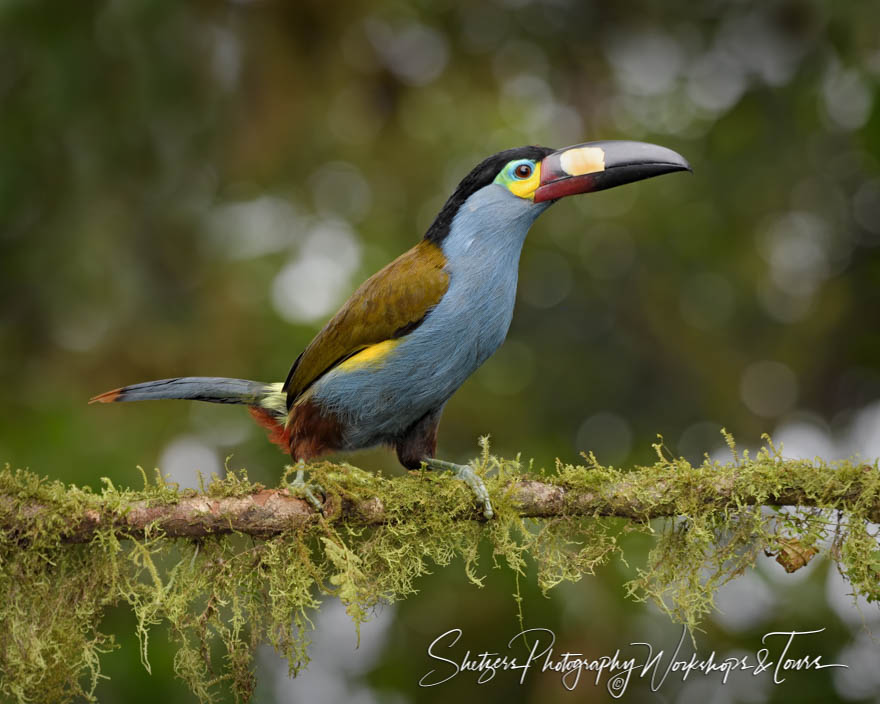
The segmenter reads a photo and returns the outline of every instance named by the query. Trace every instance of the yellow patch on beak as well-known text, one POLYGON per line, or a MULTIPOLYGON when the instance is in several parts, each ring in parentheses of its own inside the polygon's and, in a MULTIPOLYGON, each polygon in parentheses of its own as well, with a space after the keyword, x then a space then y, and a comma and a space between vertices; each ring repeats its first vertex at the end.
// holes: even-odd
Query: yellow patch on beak
POLYGON ((572 149, 566 151, 560 155, 560 165, 565 172, 571 176, 577 176, 591 173, 600 172, 605 170, 605 154, 604 150, 598 147, 580 147, 572 149))
POLYGON ((527 179, 511 181, 508 186, 509 190, 515 195, 521 198, 533 198, 535 190, 540 186, 541 164, 536 163, 533 172, 527 179))

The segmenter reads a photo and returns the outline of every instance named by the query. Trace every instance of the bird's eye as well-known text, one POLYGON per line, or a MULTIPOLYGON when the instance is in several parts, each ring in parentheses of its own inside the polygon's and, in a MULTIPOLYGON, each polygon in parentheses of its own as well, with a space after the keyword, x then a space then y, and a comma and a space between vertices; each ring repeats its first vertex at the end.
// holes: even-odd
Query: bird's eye
POLYGON ((532 173, 532 169, 531 165, 527 164, 519 164, 514 170, 514 174, 517 178, 521 179, 525 179, 529 177, 532 173))

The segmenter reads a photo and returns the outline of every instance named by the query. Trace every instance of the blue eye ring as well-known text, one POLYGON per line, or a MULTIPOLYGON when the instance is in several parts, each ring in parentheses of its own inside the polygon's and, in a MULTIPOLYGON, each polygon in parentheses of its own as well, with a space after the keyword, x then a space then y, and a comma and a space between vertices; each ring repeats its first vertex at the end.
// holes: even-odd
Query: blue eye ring
POLYGON ((531 176, 534 170, 533 165, 529 162, 523 162, 518 164, 511 169, 512 177, 518 180, 526 180, 531 176))

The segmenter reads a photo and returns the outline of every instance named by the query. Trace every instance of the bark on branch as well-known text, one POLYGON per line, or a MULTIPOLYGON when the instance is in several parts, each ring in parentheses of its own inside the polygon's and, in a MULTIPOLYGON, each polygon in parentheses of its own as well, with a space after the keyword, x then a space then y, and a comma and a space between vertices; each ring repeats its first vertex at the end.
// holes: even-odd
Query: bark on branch
MULTIPOLYGON (((684 491, 702 507, 724 509, 734 504, 813 507, 847 510, 863 497, 863 484, 849 476, 845 481, 831 474, 821 493, 793 485, 771 492, 759 490, 743 491, 735 468, 684 486, 678 481, 658 479, 656 473, 635 471, 618 480, 601 484, 593 490, 530 479, 517 480, 502 487, 521 516, 546 518, 565 515, 606 516, 643 520, 676 515, 684 491)), ((263 489, 247 495, 216 498, 200 494, 171 499, 164 503, 136 501, 123 508, 103 506, 98 499, 75 516, 68 516, 70 529, 63 532, 64 541, 74 543, 88 542, 97 530, 112 526, 119 536, 140 537, 149 528, 158 528, 169 537, 194 538, 235 532, 261 537, 305 529, 320 519, 319 513, 304 499, 290 495, 286 489, 263 489)), ((385 505, 380 497, 353 500, 330 494, 323 510, 327 521, 344 520, 365 525, 381 524, 388 519, 385 505)), ((36 501, 23 504, 11 497, 0 494, 0 529, 13 533, 54 511, 51 505, 36 501)), ((880 524, 880 499, 875 498, 868 507, 867 519, 880 524)), ((476 507, 473 512, 461 515, 462 520, 483 520, 476 507)), ((864 464, 860 469, 866 481, 878 470, 864 464)))

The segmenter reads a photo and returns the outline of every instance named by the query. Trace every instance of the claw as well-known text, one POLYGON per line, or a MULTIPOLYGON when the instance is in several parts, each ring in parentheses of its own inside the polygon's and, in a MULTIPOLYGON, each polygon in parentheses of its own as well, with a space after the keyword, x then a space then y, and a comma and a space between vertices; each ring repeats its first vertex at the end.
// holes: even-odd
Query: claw
POLYGON ((297 470, 296 475, 293 481, 286 485, 291 494, 301 497, 308 501, 314 509, 323 515, 324 511, 323 503, 318 499, 312 490, 313 487, 323 494, 325 490, 319 484, 306 482, 304 475, 304 463, 301 461, 297 463, 297 470))
POLYGON ((474 494, 478 503, 483 509, 483 515, 488 521, 494 517, 494 512, 492 507, 489 493, 481 477, 468 465, 462 465, 432 458, 424 460, 429 469, 447 470, 453 473, 454 478, 464 481, 470 488, 474 494))

